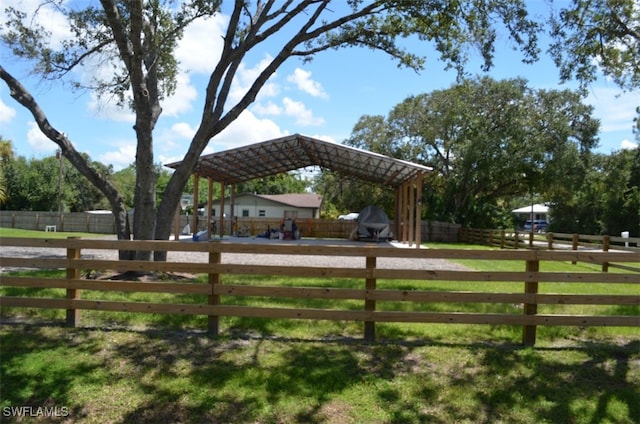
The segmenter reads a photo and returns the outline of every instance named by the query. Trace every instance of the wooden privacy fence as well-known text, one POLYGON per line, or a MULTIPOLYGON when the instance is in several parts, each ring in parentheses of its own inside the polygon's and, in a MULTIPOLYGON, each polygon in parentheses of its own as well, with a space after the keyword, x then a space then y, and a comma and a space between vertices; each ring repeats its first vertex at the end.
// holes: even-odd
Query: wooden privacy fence
MULTIPOLYGON (((0 211, 0 227, 13 228, 42 231, 58 231, 115 234, 116 228, 112 213, 68 213, 25 211, 0 211)), ((348 239, 357 223, 353 221, 332 219, 317 219, 299 218, 297 223, 304 237, 341 238, 348 239)), ((236 234, 242 236, 255 236, 264 232, 269 228, 279 228, 283 218, 242 217, 238 217, 234 220, 225 219, 223 230, 225 235, 236 234)), ((423 220, 421 224, 421 240, 426 241, 449 242, 457 242, 461 225, 457 224, 427 220, 423 220)), ((194 227, 194 217, 190 215, 178 215, 174 223, 174 233, 180 235, 188 224, 192 234, 206 228, 206 218, 198 216, 194 227)))
POLYGON ((2 238, 2 247, 39 248, 39 254, 34 257, 0 255, 0 265, 5 268, 67 269, 64 278, 51 278, 1 275, 1 308, 47 308, 66 309, 68 325, 78 325, 81 310, 92 310, 145 313, 208 315, 208 332, 214 336, 220 332, 220 317, 249 317, 346 321, 363 322, 366 341, 375 340, 375 324, 393 322, 503 325, 522 326, 522 343, 534 346, 537 326, 640 326, 640 319, 636 309, 640 303, 640 274, 625 272, 613 273, 591 272, 547 272, 540 269, 540 261, 562 261, 640 263, 640 254, 635 252, 600 252, 525 250, 486 251, 443 249, 406 249, 381 245, 320 245, 314 244, 202 242, 148 241, 122 241, 75 239, 40 239, 2 238), (503 260, 522 262, 522 271, 464 271, 436 268, 414 269, 407 266, 388 268, 377 266, 386 258, 408 258, 413 261, 473 259, 495 263, 503 260), (109 270, 147 272, 184 272, 208 275, 207 283, 92 280, 83 278, 86 270, 109 270), (278 276, 296 277, 294 281, 310 277, 357 279, 362 281, 360 288, 288 286, 268 285, 269 278, 259 279, 263 284, 252 282, 229 284, 224 281, 231 275, 278 276), (313 299, 362 301, 359 309, 322 309, 306 307, 255 307, 232 302, 247 296, 254 297, 297 299, 302 302, 313 299), (202 295, 206 300, 199 304, 99 300, 82 298, 89 292, 134 292, 202 295), (110 252, 117 258, 117 249, 167 251, 168 262, 125 261, 96 259, 82 253, 94 255, 96 249, 110 252), (555 305, 610 305, 609 314, 580 315, 563 313, 539 313, 538 307, 555 305), (595 289, 590 293, 554 293, 539 289, 546 284, 556 282, 568 284, 588 283, 595 289), (459 310, 461 304, 469 305, 494 304, 516 305, 507 313, 464 312, 459 310), (14 288, 57 288, 66 290, 66 297, 30 297, 14 288), (520 288, 519 292, 487 290, 485 285, 496 282, 520 288), (304 254, 306 266, 286 265, 287 258, 304 254), (385 307, 396 302, 412 303, 416 310, 401 310, 385 307), (340 266, 340 258, 362 258, 357 266, 340 266), (474 282, 478 290, 469 291, 455 290, 461 282, 474 282), (314 266, 314 258, 329 257, 335 266, 314 266), (436 303, 449 305, 452 309, 445 312, 423 308, 436 303), (172 261, 172 252, 188 252, 189 261, 172 261), (402 280, 402 289, 385 288, 390 280, 402 280), (271 264, 273 255, 281 255, 286 263, 271 264), (623 294, 610 288, 621 285, 627 289, 623 294), (428 286, 429 281, 439 281, 438 289, 428 286), (256 262, 249 264, 236 258, 249 258, 256 262))
POLYGON ((0 211, 0 227, 13 228, 41 231, 57 231, 97 233, 106 234, 115 234, 116 230, 114 216, 110 213, 99 213, 77 212, 64 213, 36 211, 0 211))

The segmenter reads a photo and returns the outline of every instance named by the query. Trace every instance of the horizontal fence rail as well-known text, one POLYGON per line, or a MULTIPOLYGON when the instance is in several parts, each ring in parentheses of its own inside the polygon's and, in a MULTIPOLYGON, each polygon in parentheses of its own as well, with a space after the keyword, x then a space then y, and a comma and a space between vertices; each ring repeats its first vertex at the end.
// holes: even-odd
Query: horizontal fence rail
POLYGON ((365 340, 374 341, 376 323, 436 323, 522 326, 522 342, 526 345, 535 345, 537 326, 640 326, 637 308, 640 304, 640 273, 627 270, 616 272, 552 272, 539 270, 541 262, 555 261, 628 264, 631 270, 640 263, 640 253, 632 251, 524 250, 406 249, 383 244, 329 245, 278 242, 268 243, 149 241, 1 238, 0 266, 5 270, 44 269, 61 269, 66 271, 63 277, 36 277, 18 273, 0 275, 0 308, 49 308, 66 310, 66 322, 74 327, 80 323, 80 310, 193 315, 208 316, 208 332, 214 336, 220 332, 220 317, 255 317, 277 319, 301 319, 363 322, 365 340), (383 262, 389 258, 411 259, 411 263, 433 260, 517 261, 522 263, 522 271, 480 271, 402 266, 385 267, 383 262), (99 280, 88 278, 92 270, 145 273, 158 272, 201 274, 207 275, 207 283, 173 281, 99 280), (155 302, 83 298, 83 294, 104 292, 185 294, 202 296, 202 303, 155 302), (131 261, 117 260, 117 250, 167 251, 167 262, 131 261), (549 306, 598 305, 611 306, 613 313, 586 315, 552 311, 549 306), (354 279, 363 282, 357 287, 311 287, 297 281, 319 277, 331 282, 333 278, 354 279), (303 306, 285 307, 250 306, 240 300, 249 298, 292 299, 302 302, 303 306), (317 300, 340 302, 346 300, 360 302, 360 309, 307 307, 304 302, 317 300), (504 304, 512 308, 507 312, 470 312, 459 305, 504 304), (64 295, 43 297, 19 289, 62 289, 64 295), (296 286, 268 285, 272 276, 294 277, 296 286), (571 284, 593 284, 593 293, 571 293, 571 284), (561 293, 547 292, 545 283, 564 283, 568 288, 561 293), (36 254, 6 255, 6 248, 23 248, 36 254), (231 276, 265 276, 246 282, 228 282, 231 276), (486 288, 487 283, 505 283, 505 291, 495 293, 486 288), (606 288, 621 285, 632 288, 621 295, 606 288), (447 311, 425 309, 425 305, 449 304, 447 311), (474 282, 474 290, 462 290, 456 287, 463 282, 474 282), (389 281, 403 281, 403 289, 388 289, 389 281), (304 265, 286 263, 292 257, 304 257, 304 265), (389 306, 398 302, 416 307, 399 310, 389 306), (174 260, 171 255, 178 252, 188 253, 188 259, 174 260), (316 264, 315 259, 330 257, 331 266, 316 264), (439 282, 438 288, 424 286, 431 281, 439 282), (282 259, 278 264, 272 264, 275 255, 282 259), (344 264, 344 257, 357 261, 344 264))
MULTIPOLYGON (((516 249, 538 249, 557 250, 606 251, 640 252, 640 237, 620 237, 604 235, 605 236, 558 233, 536 233, 529 231, 512 231, 489 229, 475 229, 463 228, 460 233, 461 241, 499 247, 503 249, 511 248, 516 249)), ((640 272, 640 266, 630 266, 624 263, 602 262, 602 271, 606 272, 610 268, 618 268, 636 272, 640 272)))

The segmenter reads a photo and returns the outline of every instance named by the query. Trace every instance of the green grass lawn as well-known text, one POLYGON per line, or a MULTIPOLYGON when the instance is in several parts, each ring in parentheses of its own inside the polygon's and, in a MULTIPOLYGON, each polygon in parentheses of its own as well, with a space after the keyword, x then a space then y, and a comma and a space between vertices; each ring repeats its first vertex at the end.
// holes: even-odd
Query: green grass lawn
MULTIPOLYGON (((245 318, 222 318, 220 337, 207 337, 205 317, 82 311, 82 328, 63 328, 64 311, 3 308, 0 334, 1 422, 160 423, 537 423, 640 423, 640 333, 637 328, 539 327, 536 348, 521 348, 521 328, 506 326, 407 324, 377 324, 377 343, 363 343, 363 323, 245 318), (38 413, 36 407, 56 408, 61 417, 9 417, 11 411, 38 413)), ((523 283, 446 282, 378 281, 379 288, 418 288, 422 290, 470 290, 522 292, 523 283)), ((308 307, 362 309, 362 302, 249 298, 223 298, 223 302, 286 307, 302 304, 308 307)), ((165 294, 82 292, 83 299, 175 302, 177 296, 165 294)), ((269 277, 268 285, 302 285, 314 287, 363 287, 360 280, 301 279, 269 277)), ((422 304, 410 305, 400 302, 385 302, 384 309, 446 310, 452 307, 471 311, 479 305, 422 304)), ((522 270, 522 262, 501 262, 488 265, 479 261, 461 261, 473 269, 522 270)), ((592 284, 541 284, 541 291, 593 292, 592 284)), ((62 297, 64 290, 3 288, 2 293, 62 297)), ((543 269, 595 272, 598 268, 588 264, 541 264, 543 269)), ((224 282, 238 284, 265 284, 260 276, 225 276, 224 282)), ((518 305, 482 305, 483 310, 519 314, 518 305)), ((205 303, 203 296, 180 295, 178 303, 205 303)), ((620 313, 638 314, 637 307, 620 313)), ((611 291, 611 284, 597 290, 611 291)), ((42 275, 60 271, 38 271, 42 275)), ((204 276, 196 280, 205 285, 204 276)))
MULTIPOLYGON (((419 341, 367 344, 352 338, 301 339, 281 335, 272 337, 259 333, 230 333, 213 340, 196 331, 145 331, 69 328, 42 325, 4 324, 0 330, 2 386, 1 412, 16 406, 43 406, 65 408, 70 417, 61 417, 58 422, 115 423, 422 423, 637 423, 640 412, 640 341, 629 339, 587 341, 572 339, 534 349, 501 343, 458 343, 453 330, 448 343, 424 338, 419 341)), ((56 420, 33 418, 20 422, 52 422, 56 420)))

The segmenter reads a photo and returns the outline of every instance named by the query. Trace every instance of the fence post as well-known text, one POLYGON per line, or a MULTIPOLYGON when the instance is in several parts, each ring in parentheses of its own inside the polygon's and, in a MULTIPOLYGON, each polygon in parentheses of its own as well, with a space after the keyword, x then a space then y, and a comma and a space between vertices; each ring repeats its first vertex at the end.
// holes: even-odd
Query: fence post
MULTIPOLYGON (((578 250, 579 240, 579 235, 577 234, 573 234, 572 241, 572 250, 576 251, 578 250)), ((577 261, 573 260, 575 261, 572 261, 572 264, 575 265, 577 264, 577 261)))
POLYGON ((553 250, 553 234, 554 233, 551 232, 547 233, 547 240, 548 248, 549 250, 553 250))
MULTIPOLYGON (((610 236, 606 234, 603 238, 603 243, 602 248, 603 252, 605 252, 609 251, 610 245, 610 236)), ((602 265, 602 272, 608 272, 609 266, 609 262, 603 262, 602 265)))
POLYGON ((500 248, 503 249, 505 248, 505 230, 503 229, 501 229, 500 238, 500 248))
MULTIPOLYGON (((365 283, 365 288, 368 296, 372 292, 376 290, 376 278, 373 277, 373 272, 376 267, 376 256, 372 257, 366 256, 366 273, 367 277, 365 283)), ((372 344, 375 340, 375 321, 365 321, 364 325, 365 341, 372 344)), ((376 301, 368 298, 365 301, 365 311, 372 312, 376 310, 376 301)))
MULTIPOLYGON (((74 307, 66 309, 66 323, 68 326, 75 327, 79 324, 80 318, 80 311, 74 307)), ((80 269, 73 267, 68 267, 66 270, 66 277, 67 281, 78 280, 80 279, 80 269)), ((79 259, 81 255, 81 250, 78 248, 73 248, 67 247, 67 259, 79 259)), ((80 290, 76 289, 66 288, 66 299, 75 300, 80 298, 80 290)), ((80 237, 68 237, 67 240, 76 240, 80 237)))
POLYGON ((519 249, 519 234, 517 230, 514 233, 514 249, 519 249))
MULTIPOLYGON (((525 325, 523 328, 523 345, 528 346, 534 346, 536 341, 536 325, 525 325)), ((538 294, 538 281, 525 281, 525 294, 538 294)), ((524 303, 524 315, 528 316, 537 314, 537 303, 524 303)), ((526 260, 526 272, 539 272, 539 260, 526 260)))
MULTIPOLYGON (((220 305, 220 295, 215 293, 216 286, 220 283, 220 275, 217 271, 208 273, 208 282, 210 286, 210 293, 208 296, 208 304, 214 306, 220 305)), ((208 334, 212 336, 217 336, 219 333, 219 315, 210 314, 208 317, 208 334)), ((221 252, 209 251, 209 265, 219 265, 221 262, 221 252)))

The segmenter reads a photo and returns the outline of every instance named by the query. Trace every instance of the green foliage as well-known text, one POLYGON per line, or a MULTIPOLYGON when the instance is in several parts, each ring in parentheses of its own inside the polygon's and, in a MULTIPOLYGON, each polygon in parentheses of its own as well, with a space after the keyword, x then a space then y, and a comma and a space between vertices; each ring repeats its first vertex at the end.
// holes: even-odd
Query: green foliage
POLYGON ((295 172, 290 172, 270 176, 263 178, 252 180, 237 184, 235 189, 236 193, 241 193, 246 192, 260 194, 276 194, 299 193, 304 193, 308 187, 308 183, 295 172))
POLYGON ((590 159, 581 184, 574 186, 574 190, 565 193, 561 196, 552 198, 552 206, 553 218, 550 229, 557 231, 593 234, 606 234, 619 236, 622 231, 629 231, 632 236, 638 236, 640 229, 640 149, 616 151, 610 155, 594 155, 590 159))
MULTIPOLYGON (((422 197, 425 217, 483 228, 513 227, 512 218, 505 209, 514 198, 539 199, 557 198, 584 182, 584 160, 597 141, 598 122, 591 117, 592 107, 583 104, 580 93, 564 90, 532 90, 523 79, 498 81, 485 77, 464 81, 447 89, 410 97, 394 107, 386 119, 380 116, 364 116, 360 118, 346 144, 429 166, 435 170, 428 176, 422 197)), ((385 206, 392 205, 392 194, 361 184, 344 184, 335 178, 322 174, 323 187, 333 187, 334 195, 327 198, 341 209, 350 206, 347 202, 375 199, 385 206)))
MULTIPOLYGON (((95 186, 87 184, 85 178, 63 158, 49 157, 38 159, 33 158, 28 160, 21 156, 16 158, 12 157, 2 162, 2 170, 5 177, 7 199, 2 205, 2 209, 9 210, 58 211, 59 202, 63 212, 78 212, 97 209, 109 209, 109 205, 104 196, 95 186)), ((107 167, 99 162, 93 162, 93 166, 107 178, 112 173, 111 167, 107 167)))
POLYGON ((600 70, 622 88, 631 90, 640 87, 640 17, 640 11, 636 0, 574 0, 567 5, 557 10, 551 19, 553 42, 550 52, 560 70, 560 74, 563 80, 569 80, 575 77, 585 85, 595 80, 600 70))
POLYGON ((345 177, 330 171, 324 171, 315 178, 313 185, 313 191, 322 195, 327 218, 336 218, 338 215, 353 212, 358 212, 368 205, 375 205, 381 207, 390 217, 394 216, 393 199, 393 191, 391 188, 345 177))

